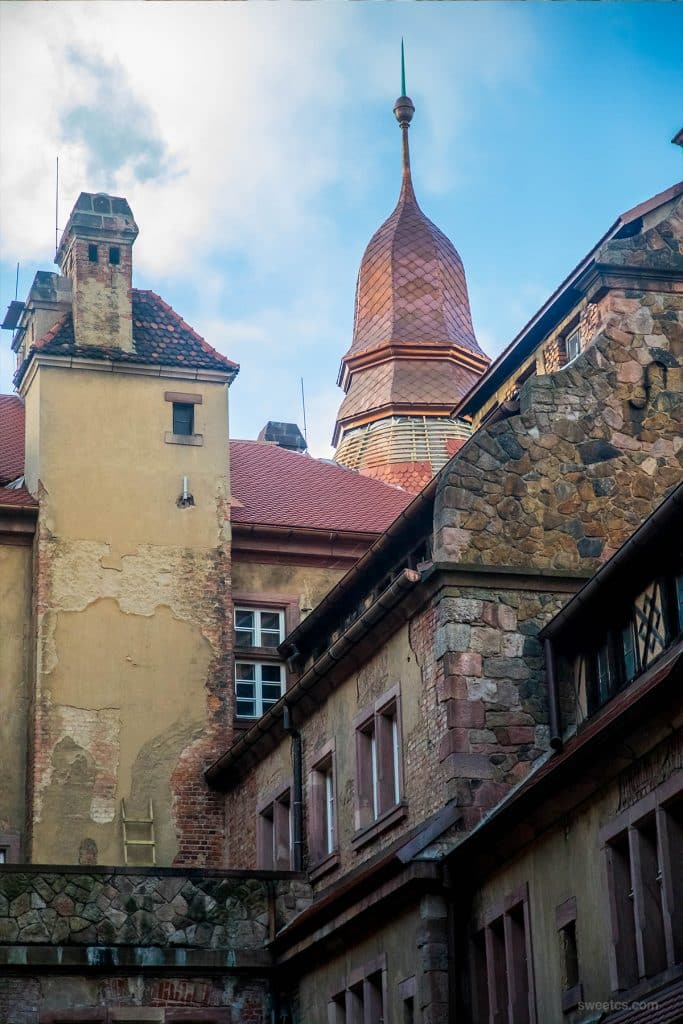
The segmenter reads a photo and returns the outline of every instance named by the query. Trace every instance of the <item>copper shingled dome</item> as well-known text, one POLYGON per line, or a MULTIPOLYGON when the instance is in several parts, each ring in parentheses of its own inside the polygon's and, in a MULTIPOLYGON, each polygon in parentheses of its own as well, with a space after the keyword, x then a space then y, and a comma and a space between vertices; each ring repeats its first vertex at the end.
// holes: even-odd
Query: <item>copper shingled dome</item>
POLYGON ((417 202, 411 180, 407 159, 404 163, 403 181, 397 206, 391 215, 373 236, 364 253, 358 278, 353 339, 349 355, 391 343, 456 345, 483 356, 474 336, 463 264, 451 241, 424 215, 417 202))

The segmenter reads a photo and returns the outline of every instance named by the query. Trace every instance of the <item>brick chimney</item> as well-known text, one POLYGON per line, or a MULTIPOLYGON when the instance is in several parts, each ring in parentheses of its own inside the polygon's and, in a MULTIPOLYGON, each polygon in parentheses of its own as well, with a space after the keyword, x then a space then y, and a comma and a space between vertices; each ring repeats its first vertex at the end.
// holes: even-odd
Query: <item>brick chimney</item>
POLYGON ((65 227, 55 259, 62 274, 71 280, 74 334, 78 346, 97 346, 132 351, 132 246, 139 231, 126 199, 102 194, 81 193, 65 227))

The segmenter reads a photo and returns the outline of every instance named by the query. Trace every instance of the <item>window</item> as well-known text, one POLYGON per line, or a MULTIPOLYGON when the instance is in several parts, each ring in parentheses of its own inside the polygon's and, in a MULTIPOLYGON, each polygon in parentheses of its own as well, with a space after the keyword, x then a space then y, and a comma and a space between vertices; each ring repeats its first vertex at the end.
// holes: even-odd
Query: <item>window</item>
POLYGON ((352 972, 346 988, 333 996, 328 1005, 328 1024, 384 1024, 387 1004, 387 978, 386 955, 382 955, 372 962, 352 972))
POLYGON ((173 434, 180 436, 192 436, 194 433, 194 404, 174 402, 172 406, 173 412, 173 425, 172 430, 173 434))
POLYGON ((339 859, 334 856, 337 850, 337 823, 335 761, 334 741, 324 747, 310 773, 309 784, 310 799, 309 806, 309 851, 311 868, 317 877, 336 865, 339 859))
POLYGON ((593 639, 576 663, 576 676, 584 678, 586 685, 588 714, 596 711, 653 664, 683 631, 683 573, 679 570, 657 577, 627 603, 621 600, 602 627, 597 622, 592 632, 593 639))
POLYGON ((120 264, 120 247, 109 247, 109 263, 116 266, 120 264))
POLYGON ((579 355, 581 348, 581 339, 579 326, 577 327, 565 338, 565 345, 567 362, 570 362, 579 355))
POLYGON ((611 957, 612 986, 615 991, 630 989, 644 979, 652 978, 670 967, 683 963, 683 883, 679 866, 683 861, 683 783, 679 777, 673 776, 604 829, 609 904, 612 930, 611 957))
POLYGON ((284 665, 275 663, 237 661, 235 668, 236 716, 247 718, 259 718, 280 699, 284 690, 284 665))
POLYGON ((399 998, 402 1011, 401 1024, 416 1024, 416 996, 417 992, 416 985, 416 978, 413 976, 399 983, 399 998))
POLYGON ((88 244, 88 258, 89 262, 94 263, 98 263, 98 248, 96 244, 88 244))
POLYGON ((0 832, 0 865, 5 864, 20 863, 20 853, 21 839, 20 832, 8 831, 6 832, 0 832))
POLYGON ((356 829, 364 830, 375 823, 381 821, 394 810, 401 807, 402 789, 402 762, 399 695, 397 690, 378 700, 373 708, 362 713, 356 721, 357 782, 356 791, 356 829))
POLYGON ((236 607, 235 612, 235 647, 255 647, 276 649, 284 639, 284 612, 279 610, 236 607))
POLYGON ((476 1024, 487 1024, 491 1020, 505 1024, 534 1024, 536 1019, 531 952, 528 897, 527 889, 526 885, 509 897, 501 909, 488 918, 484 926, 475 931, 470 947, 472 1020, 476 1024))
POLYGON ((259 867, 268 870, 289 870, 291 866, 292 838, 291 803, 291 787, 287 786, 284 790, 259 809, 259 828, 257 842, 257 858, 259 867))
POLYGON ((235 647, 240 656, 235 664, 236 716, 243 718, 258 718, 277 702, 284 692, 286 679, 284 662, 277 660, 277 647, 283 641, 285 633, 285 609, 252 607, 237 605, 234 611, 235 647))
POLYGON ((572 897, 556 908, 556 921, 560 946, 560 952, 562 971, 562 992, 561 997, 562 1011, 566 1013, 576 1008, 578 1004, 583 998, 583 991, 580 981, 578 951, 576 932, 576 920, 577 914, 576 899, 572 897))

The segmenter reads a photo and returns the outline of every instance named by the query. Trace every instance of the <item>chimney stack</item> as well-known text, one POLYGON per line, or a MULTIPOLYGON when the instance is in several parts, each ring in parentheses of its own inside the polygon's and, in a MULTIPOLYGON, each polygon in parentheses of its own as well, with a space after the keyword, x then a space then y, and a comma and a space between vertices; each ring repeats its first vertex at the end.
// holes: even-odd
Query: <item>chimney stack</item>
POLYGON ((74 334, 76 345, 121 349, 128 352, 133 350, 132 321, 132 246, 139 231, 126 199, 102 194, 81 193, 65 227, 55 259, 62 274, 71 280, 74 334))

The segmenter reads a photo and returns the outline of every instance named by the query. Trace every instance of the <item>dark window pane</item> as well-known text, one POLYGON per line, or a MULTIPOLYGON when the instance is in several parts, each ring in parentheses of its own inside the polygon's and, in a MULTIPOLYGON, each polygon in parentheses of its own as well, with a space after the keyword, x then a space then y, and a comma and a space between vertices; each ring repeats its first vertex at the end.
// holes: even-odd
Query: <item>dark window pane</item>
POLYGON ((240 717, 256 717, 256 707, 253 701, 240 700, 238 699, 236 703, 236 714, 240 717))
POLYGON ((262 679, 264 683, 268 682, 271 683, 275 682, 280 683, 282 678, 281 673, 281 666, 264 664, 262 667, 262 679))
POLYGON ((119 247, 109 247, 109 263, 112 265, 120 265, 120 251, 119 247))
POLYGON ((173 403, 173 433, 177 435, 191 436, 194 432, 194 405, 183 403, 173 403))
POLYGON ((596 656, 596 662, 598 693, 599 706, 607 701, 611 695, 611 670, 608 646, 606 644, 598 649, 596 656))
POLYGON ((268 700, 275 702, 281 697, 281 688, 279 684, 263 684, 262 690, 264 702, 268 700))
POLYGON ((630 680, 634 678, 638 671, 638 664, 633 624, 630 622, 622 628, 622 642, 626 680, 630 680))
POLYGON ((250 663, 237 663, 236 668, 236 678, 241 680, 252 681, 255 679, 255 665, 250 663))
POLYGON ((253 699, 255 695, 255 687, 254 683, 244 682, 237 680, 236 685, 236 693, 238 697, 249 699, 253 699))
POLYGON ((97 263, 98 261, 98 248, 96 244, 89 244, 88 249, 88 258, 90 262, 97 263))
POLYGON ((261 625, 262 629, 277 632, 279 635, 280 627, 280 616, 278 612, 267 612, 265 611, 261 613, 261 625))

